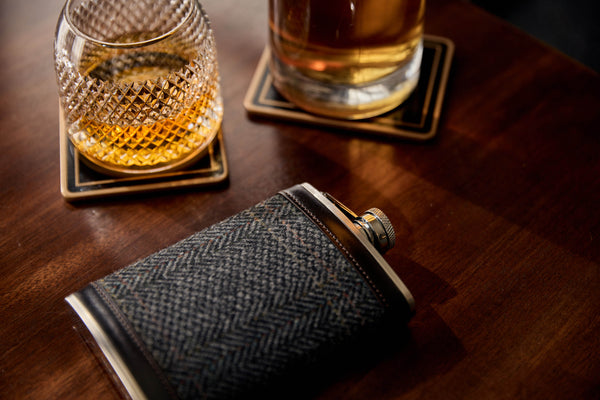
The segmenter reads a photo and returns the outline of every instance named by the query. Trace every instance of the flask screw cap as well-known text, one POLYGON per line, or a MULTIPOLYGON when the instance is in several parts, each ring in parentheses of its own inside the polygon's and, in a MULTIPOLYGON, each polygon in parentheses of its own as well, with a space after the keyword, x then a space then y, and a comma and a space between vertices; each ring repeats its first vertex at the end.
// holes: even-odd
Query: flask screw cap
POLYGON ((396 239, 394 229, 388 217, 378 208, 371 208, 358 217, 355 221, 361 230, 366 236, 369 241, 377 248, 379 252, 383 254, 388 250, 394 247, 396 239))

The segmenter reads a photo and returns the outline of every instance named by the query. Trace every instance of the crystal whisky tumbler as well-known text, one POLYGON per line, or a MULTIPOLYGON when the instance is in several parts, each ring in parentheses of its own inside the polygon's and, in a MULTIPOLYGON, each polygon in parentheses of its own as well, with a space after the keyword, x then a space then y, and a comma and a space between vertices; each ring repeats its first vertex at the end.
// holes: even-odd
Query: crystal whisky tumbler
POLYGON ((223 113, 223 107, 214 35, 206 14, 197 0, 67 0, 58 21, 54 45, 55 67, 59 92, 63 128, 72 144, 91 167, 112 175, 136 175, 156 173, 185 167, 204 155, 220 129, 223 113))

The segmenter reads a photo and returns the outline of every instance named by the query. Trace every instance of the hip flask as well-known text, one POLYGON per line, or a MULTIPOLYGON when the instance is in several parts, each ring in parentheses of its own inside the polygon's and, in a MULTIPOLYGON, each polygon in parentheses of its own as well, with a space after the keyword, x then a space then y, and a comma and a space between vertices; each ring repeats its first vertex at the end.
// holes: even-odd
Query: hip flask
POLYGON ((410 292, 381 255, 395 242, 393 226, 379 209, 372 209, 359 216, 329 195, 305 183, 282 191, 256 205, 92 283, 65 298, 81 327, 80 331, 99 357, 123 394, 134 399, 217 399, 247 397, 249 393, 259 394, 290 372, 308 368, 330 354, 333 349, 351 343, 365 332, 380 329, 386 319, 407 323, 414 311, 414 300, 410 292))

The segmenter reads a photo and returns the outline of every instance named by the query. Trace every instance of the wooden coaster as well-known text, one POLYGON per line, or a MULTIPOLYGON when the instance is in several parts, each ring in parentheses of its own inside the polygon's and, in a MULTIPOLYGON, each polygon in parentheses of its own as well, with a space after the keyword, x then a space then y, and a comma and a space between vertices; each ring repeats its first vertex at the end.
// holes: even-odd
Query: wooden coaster
POLYGON ((205 155, 192 165, 182 170, 160 173, 146 176, 120 177, 109 176, 91 168, 82 160, 82 156, 69 140, 65 132, 63 119, 61 112, 60 123, 60 180, 61 192, 64 198, 69 201, 112 196, 133 194, 171 189, 209 186, 225 181, 228 177, 228 168, 222 132, 220 131, 209 146, 205 155))
POLYGON ((417 87, 411 96, 399 107, 383 115, 369 119, 355 121, 341 120, 314 115, 300 109, 280 95, 273 86, 268 64, 270 53, 268 46, 264 50, 244 100, 244 105, 249 115, 267 118, 306 123, 316 125, 357 131, 367 133, 384 135, 415 140, 426 140, 435 136, 442 107, 443 99, 454 49, 454 43, 447 38, 425 35, 420 78, 417 87))

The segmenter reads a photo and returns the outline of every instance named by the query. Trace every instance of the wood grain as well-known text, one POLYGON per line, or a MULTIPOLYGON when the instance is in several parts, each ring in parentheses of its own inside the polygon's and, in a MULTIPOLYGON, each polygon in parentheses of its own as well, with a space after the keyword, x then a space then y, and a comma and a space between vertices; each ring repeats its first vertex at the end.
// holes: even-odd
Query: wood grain
POLYGON ((305 181, 336 196, 358 212, 376 205, 386 212, 397 228, 398 245, 385 256, 416 297, 417 313, 409 325, 409 335, 398 339, 397 346, 372 362, 336 374, 308 392, 313 398, 388 399, 595 399, 600 397, 600 135, 600 81, 598 74, 466 2, 454 0, 428 1, 426 32, 451 38, 457 46, 437 139, 424 144, 371 137, 335 130, 248 118, 241 103, 267 38, 266 1, 203 1, 216 34, 225 101, 224 132, 230 166, 230 184, 218 188, 191 190, 73 204, 66 203, 59 193, 58 104, 52 57, 53 30, 62 5, 58 0, 37 0, 28 2, 7 1, 0 4, 0 150, 1 185, 0 190, 0 392, 3 398, 119 399, 119 395, 74 330, 63 297, 90 282, 258 202, 284 188, 305 181))

